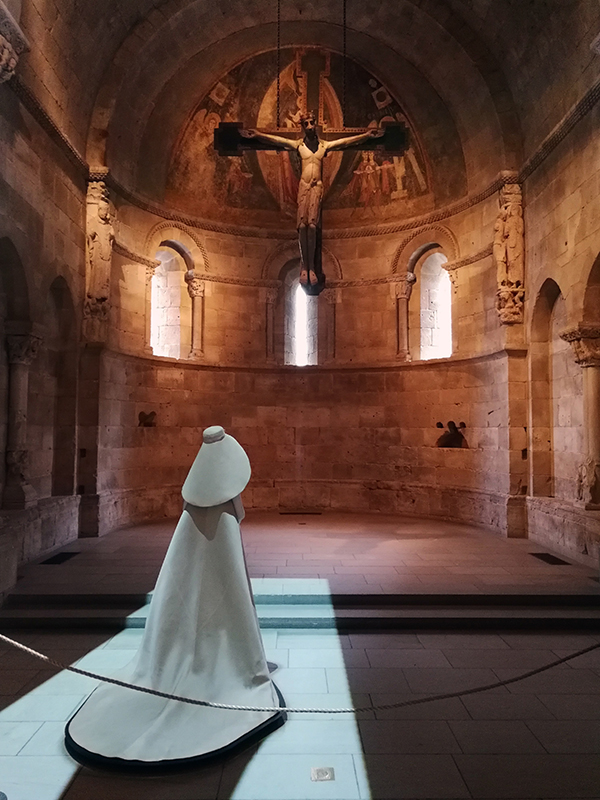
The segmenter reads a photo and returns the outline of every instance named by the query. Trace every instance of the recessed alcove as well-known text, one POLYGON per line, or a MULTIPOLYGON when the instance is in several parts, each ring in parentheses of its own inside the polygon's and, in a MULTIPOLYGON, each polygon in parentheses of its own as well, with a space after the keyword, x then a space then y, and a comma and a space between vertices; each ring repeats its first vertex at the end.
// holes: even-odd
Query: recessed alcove
POLYGON ((151 328, 150 345, 155 355, 179 359, 187 357, 191 348, 191 316, 192 302, 187 290, 184 275, 189 267, 184 257, 188 252, 179 243, 176 249, 165 243, 156 253, 156 259, 160 262, 154 273, 151 283, 151 328))

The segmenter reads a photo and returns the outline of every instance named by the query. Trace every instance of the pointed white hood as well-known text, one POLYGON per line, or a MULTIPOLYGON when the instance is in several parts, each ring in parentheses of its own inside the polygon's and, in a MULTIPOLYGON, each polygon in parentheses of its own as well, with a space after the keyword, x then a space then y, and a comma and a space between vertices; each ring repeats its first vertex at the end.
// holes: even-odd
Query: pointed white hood
POLYGON ((183 485, 182 490, 183 499, 192 505, 203 507, 209 507, 221 504, 239 495, 249 482, 251 471, 249 459, 241 445, 220 426, 212 426, 203 431, 203 443, 183 485))

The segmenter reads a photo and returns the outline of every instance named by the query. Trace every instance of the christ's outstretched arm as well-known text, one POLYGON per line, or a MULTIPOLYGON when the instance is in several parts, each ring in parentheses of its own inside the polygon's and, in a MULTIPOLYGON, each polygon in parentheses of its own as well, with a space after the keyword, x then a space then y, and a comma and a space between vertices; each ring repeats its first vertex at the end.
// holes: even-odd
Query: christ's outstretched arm
POLYGON ((301 139, 295 140, 288 139, 284 137, 271 134, 265 133, 251 129, 249 130, 241 129, 240 133, 244 138, 251 139, 255 139, 277 145, 286 149, 291 150, 297 149, 301 139))
POLYGON ((367 141, 372 138, 380 138, 384 136, 384 131, 380 129, 372 129, 364 133, 325 142, 326 151, 337 150, 341 150, 351 146, 357 144, 367 141))

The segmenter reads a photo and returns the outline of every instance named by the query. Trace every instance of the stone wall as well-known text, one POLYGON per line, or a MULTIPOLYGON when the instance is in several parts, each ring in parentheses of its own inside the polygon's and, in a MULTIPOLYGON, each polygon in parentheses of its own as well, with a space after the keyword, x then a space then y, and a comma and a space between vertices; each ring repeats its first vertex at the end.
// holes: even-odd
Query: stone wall
POLYGON ((102 361, 101 404, 102 437, 99 460, 101 506, 104 512, 100 530, 178 512, 180 487, 201 441, 203 427, 220 423, 247 448, 254 474, 243 498, 249 508, 330 509, 412 513, 473 521, 502 531, 505 527, 510 486, 506 445, 508 420, 506 400, 509 355, 501 353, 472 361, 438 362, 385 369, 216 369, 105 353, 102 361), (469 449, 439 449, 434 445, 440 433, 437 421, 465 421, 469 449), (157 427, 143 428, 137 426, 138 411, 157 411, 157 427))
POLYGON ((71 390, 60 398, 57 380, 60 370, 61 345, 57 348, 57 324, 60 328, 60 309, 52 312, 52 287, 69 300, 74 316, 67 347, 71 360, 78 346, 84 295, 85 271, 85 180, 81 171, 22 105, 7 83, 0 85, 0 279, 2 344, 0 358, 0 475, 4 475, 7 443, 5 426, 11 412, 7 396, 10 366, 5 346, 5 335, 30 336, 41 343, 37 355, 25 367, 28 377, 28 388, 22 393, 20 409, 13 408, 10 426, 13 432, 19 425, 23 436, 18 446, 29 452, 22 509, 0 510, 0 593, 15 584, 17 562, 30 560, 77 537, 79 497, 74 494, 73 474, 68 492, 53 486, 53 464, 62 425, 69 429, 71 453, 74 459, 75 433, 75 405, 71 401, 76 390, 76 374, 69 377, 71 390))

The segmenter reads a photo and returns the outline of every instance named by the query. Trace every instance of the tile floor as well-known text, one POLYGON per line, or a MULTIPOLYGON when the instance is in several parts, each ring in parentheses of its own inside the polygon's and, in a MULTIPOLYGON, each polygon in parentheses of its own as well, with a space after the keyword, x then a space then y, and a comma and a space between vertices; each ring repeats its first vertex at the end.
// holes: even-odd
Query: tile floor
MULTIPOLYGON (((326 580, 331 593, 405 594, 438 593, 566 593, 599 594, 598 570, 572 562, 561 566, 549 565, 529 554, 548 550, 544 547, 525 539, 507 539, 497 534, 470 526, 436 521, 363 514, 284 515, 250 512, 241 526, 250 574, 254 578, 268 578, 271 592, 280 584, 283 593, 298 586, 297 578, 326 580)), ((152 590, 176 521, 162 521, 113 532, 98 539, 81 539, 62 549, 79 553, 61 565, 32 564, 24 568, 16 593, 142 593, 152 590)))
MULTIPOLYGON (((357 800, 460 798, 599 798, 600 790, 600 650, 518 684, 471 696, 433 702, 402 709, 339 715, 291 713, 285 726, 256 747, 222 766, 166 778, 119 777, 78 767, 65 752, 62 741, 65 722, 96 684, 90 678, 38 668, 38 663, 2 643, 0 655, 0 790, 11 800, 235 800, 357 800), (316 783, 309 778, 313 767, 333 767, 336 780, 316 783)), ((541 634, 379 633, 341 635, 329 631, 271 630, 263 632, 268 659, 279 666, 273 675, 290 706, 305 708, 359 707, 392 703, 495 681, 599 641, 600 634, 541 634)), ((13 637, 60 660, 109 674, 130 659, 138 646, 143 631, 127 629, 114 636, 79 634, 14 633, 13 637)))
MULTIPOLYGON (((63 750, 64 723, 96 684, 86 677, 40 668, 40 663, 0 642, 0 790, 11 800, 358 800, 463 798, 501 800, 600 798, 600 649, 523 682, 480 694, 431 702, 411 707, 340 715, 291 713, 285 726, 256 747, 222 766, 166 778, 119 777, 78 767, 63 750), (334 768, 335 781, 311 782, 311 768, 334 768)), ((599 593, 594 570, 577 565, 549 566, 528 554, 545 549, 523 540, 509 540, 462 525, 337 515, 328 518, 252 515, 244 525, 244 537, 255 591, 281 585, 281 592, 312 593, 328 585, 335 592, 508 592, 599 593)), ((263 630, 267 658, 278 666, 273 676, 290 706, 323 708, 387 704, 494 682, 536 667, 600 641, 600 633, 451 632, 369 633, 340 634, 330 630, 263 630)), ((20 593, 130 593, 151 591, 173 527, 171 523, 159 523, 112 533, 98 540, 81 540, 66 547, 81 554, 59 566, 27 566, 17 587, 20 593)), ((139 644, 142 631, 130 628, 117 634, 13 631, 8 635, 66 663, 77 663, 107 674, 129 661, 139 644)))

